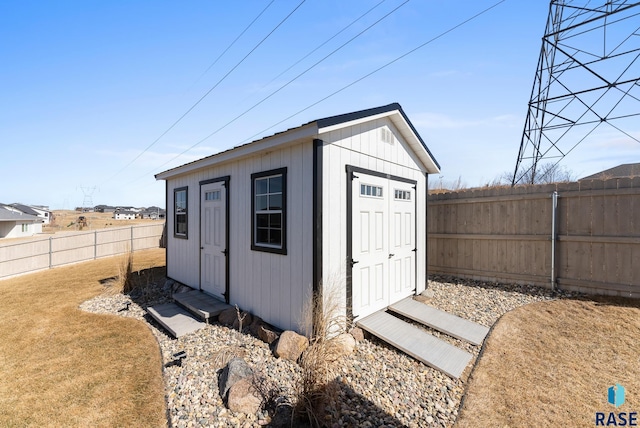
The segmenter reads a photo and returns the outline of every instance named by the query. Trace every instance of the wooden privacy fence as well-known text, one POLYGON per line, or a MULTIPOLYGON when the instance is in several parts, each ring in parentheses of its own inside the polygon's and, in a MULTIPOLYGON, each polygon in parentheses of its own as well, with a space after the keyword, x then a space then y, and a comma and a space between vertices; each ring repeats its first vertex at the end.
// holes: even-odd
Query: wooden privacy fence
POLYGON ((428 269, 430 274, 445 274, 488 281, 525 283, 589 293, 640 297, 640 177, 632 178, 586 181, 545 185, 479 189, 449 193, 428 195, 428 269), (557 208, 554 210, 554 191, 557 195, 557 208))
POLYGON ((42 239, 5 245, 0 244, 0 279, 11 276, 51 268, 57 266, 121 254, 128 252, 160 247, 163 235, 164 223, 158 224, 105 229, 86 232, 57 235, 42 239))

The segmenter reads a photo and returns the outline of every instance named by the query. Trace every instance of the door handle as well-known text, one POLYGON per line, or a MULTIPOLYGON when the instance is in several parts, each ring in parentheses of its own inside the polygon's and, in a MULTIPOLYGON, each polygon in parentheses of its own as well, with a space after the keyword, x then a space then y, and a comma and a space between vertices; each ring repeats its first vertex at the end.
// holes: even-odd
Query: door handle
POLYGON ((221 253, 223 253, 226 257, 227 255, 227 250, 225 249, 226 250, 222 250, 221 253))
POLYGON ((396 255, 391 253, 390 253, 388 257, 390 259, 394 256, 396 255))

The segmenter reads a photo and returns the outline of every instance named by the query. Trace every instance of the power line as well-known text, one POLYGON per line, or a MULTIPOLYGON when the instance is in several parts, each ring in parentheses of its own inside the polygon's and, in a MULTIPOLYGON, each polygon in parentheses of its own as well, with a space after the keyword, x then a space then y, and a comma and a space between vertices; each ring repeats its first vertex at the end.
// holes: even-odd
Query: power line
MULTIPOLYGON (((411 0, 405 0, 405 1, 393 9, 360 32, 341 45, 287 82, 243 112, 232 119, 185 150, 154 169, 159 169, 191 150, 239 119, 244 116, 270 98, 318 65, 337 52, 370 29, 395 12, 411 0)), ((145 174, 142 178, 149 174, 145 174)))
POLYGON ((168 133, 213 91, 261 45, 286 21, 304 4, 306 0, 302 0, 287 16, 283 19, 256 45, 214 85, 183 114, 157 138, 132 160, 108 179, 105 182, 112 179, 125 169, 131 165, 168 133))
POLYGON ((270 80, 267 84, 263 85, 257 92, 260 92, 267 87, 276 80, 294 67, 317 51, 339 35, 345 31, 363 18, 387 0, 382 0, 376 4, 368 10, 339 31, 316 47, 294 63, 281 72, 276 76, 270 80))
POLYGON ((460 27, 472 21, 508 0, 500 0, 491 6, 454 26, 416 47, 397 57, 391 61, 350 83, 302 109, 280 121, 244 140, 238 144, 241 144, 254 139, 258 136, 313 107, 345 90, 376 73, 382 70, 431 43, 454 31, 460 27))
POLYGON ((249 24, 231 43, 208 67, 199 77, 196 82, 200 80, 226 53, 245 33, 265 12, 276 0, 272 0, 267 5, 249 24))

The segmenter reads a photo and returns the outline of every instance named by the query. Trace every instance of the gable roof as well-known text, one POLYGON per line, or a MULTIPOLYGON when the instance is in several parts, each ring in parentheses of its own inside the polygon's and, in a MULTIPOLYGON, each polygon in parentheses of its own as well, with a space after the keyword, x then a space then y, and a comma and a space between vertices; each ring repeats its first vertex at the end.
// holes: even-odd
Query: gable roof
POLYGON ((209 156, 154 175, 157 180, 166 179, 198 169, 202 167, 210 166, 251 154, 270 148, 287 145, 317 137, 320 133, 366 121, 374 120, 381 117, 388 117, 407 141, 422 163, 426 170, 430 173, 436 173, 440 171, 440 166, 431 153, 400 105, 397 103, 319 119, 309 122, 298 127, 289 129, 209 156))
POLYGON ((640 176, 640 163, 632 163, 628 164, 623 164, 597 173, 580 179, 581 180, 605 179, 616 178, 620 178, 640 176))

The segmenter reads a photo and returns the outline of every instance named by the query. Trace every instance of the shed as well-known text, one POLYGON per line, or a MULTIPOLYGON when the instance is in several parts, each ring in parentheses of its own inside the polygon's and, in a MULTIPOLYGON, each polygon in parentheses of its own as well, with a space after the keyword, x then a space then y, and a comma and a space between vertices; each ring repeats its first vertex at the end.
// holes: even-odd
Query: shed
POLYGON ((393 104, 317 120, 157 174, 155 178, 166 182, 167 231, 167 274, 170 278, 255 314, 279 328, 306 332, 305 315, 309 311, 314 293, 327 293, 328 287, 342 301, 346 317, 357 320, 424 289, 426 284, 427 246, 426 211, 428 184, 427 174, 439 172, 439 165, 399 104, 393 104))

